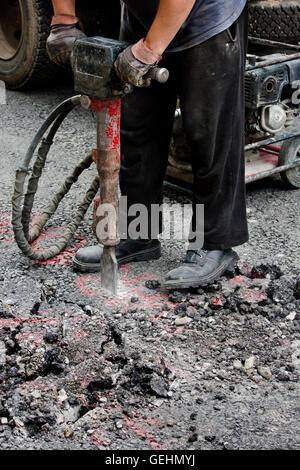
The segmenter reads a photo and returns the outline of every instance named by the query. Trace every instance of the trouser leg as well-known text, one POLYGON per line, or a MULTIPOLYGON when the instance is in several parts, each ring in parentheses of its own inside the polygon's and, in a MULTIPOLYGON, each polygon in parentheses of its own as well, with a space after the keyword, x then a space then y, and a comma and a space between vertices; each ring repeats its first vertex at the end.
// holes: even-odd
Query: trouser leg
POLYGON ((194 177, 194 210, 192 228, 196 228, 195 204, 204 204, 204 250, 225 249, 245 243, 248 239, 245 199, 244 126, 244 75, 247 38, 247 13, 246 9, 230 31, 225 31, 200 45, 174 55, 180 98, 184 127, 192 152, 192 161, 194 177))
MULTIPOLYGON (((168 159, 169 148, 176 105, 176 96, 172 79, 166 84, 153 83, 150 87, 135 89, 134 93, 125 97, 122 101, 121 136, 121 161, 120 184, 122 196, 127 196, 128 209, 135 204, 142 204, 147 208, 148 216, 148 223, 147 238, 151 238, 151 205, 162 203, 162 187, 168 159)), ((152 234, 152 238, 156 238, 161 230, 162 223, 160 217, 160 222, 152 234)), ((140 227, 144 230, 141 238, 145 238, 145 227, 140 227)), ((128 217, 128 225, 132 221, 134 217, 128 217)))

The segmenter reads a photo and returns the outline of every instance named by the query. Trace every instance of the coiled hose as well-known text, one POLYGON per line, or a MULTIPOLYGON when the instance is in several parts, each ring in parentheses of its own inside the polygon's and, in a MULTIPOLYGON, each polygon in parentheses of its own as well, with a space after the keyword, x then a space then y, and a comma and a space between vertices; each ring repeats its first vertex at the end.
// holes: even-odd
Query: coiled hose
POLYGON ((16 172, 16 177, 14 191, 12 199, 12 223, 15 239, 20 249, 25 256, 32 260, 39 261, 45 261, 56 256, 66 247, 73 236, 84 217, 99 188, 99 177, 94 179, 83 200, 79 206, 74 217, 66 230, 65 234, 52 246, 44 250, 34 250, 31 246, 32 242, 37 239, 46 224, 54 214, 63 198, 69 191, 84 170, 90 167, 93 162, 91 154, 84 158, 65 181, 55 196, 31 228, 29 228, 31 211, 33 206, 35 195, 38 189, 39 180, 41 176, 54 138, 62 123, 67 116, 76 106, 80 104, 80 96, 74 96, 64 101, 52 111, 37 133, 29 147, 22 165, 16 172), (29 165, 38 146, 39 146, 37 158, 31 171, 29 165), (31 174, 25 196, 24 195, 24 189, 26 177, 31 174), (51 126, 52 126, 46 138, 43 137, 51 126))

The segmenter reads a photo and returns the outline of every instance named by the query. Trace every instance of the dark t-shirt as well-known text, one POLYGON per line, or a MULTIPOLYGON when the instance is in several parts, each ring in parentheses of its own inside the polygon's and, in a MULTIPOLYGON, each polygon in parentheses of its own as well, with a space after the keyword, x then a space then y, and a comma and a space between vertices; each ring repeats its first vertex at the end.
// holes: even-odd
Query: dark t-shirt
MULTIPOLYGON (((189 16, 167 49, 168 52, 173 52, 183 50, 197 45, 220 33, 230 27, 241 14, 248 0, 197 0, 189 16)), ((159 3, 159 0, 124 0, 125 4, 123 10, 122 27, 126 36, 131 38, 132 42, 139 40, 141 37, 145 37, 156 15, 159 3)))

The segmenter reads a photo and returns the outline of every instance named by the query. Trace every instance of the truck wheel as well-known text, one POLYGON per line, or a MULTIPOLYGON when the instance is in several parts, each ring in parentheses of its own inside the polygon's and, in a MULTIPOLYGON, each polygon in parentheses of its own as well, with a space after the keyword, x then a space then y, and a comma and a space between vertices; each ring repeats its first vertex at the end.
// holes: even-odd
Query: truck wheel
POLYGON ((287 42, 296 43, 300 41, 300 5, 299 0, 257 0, 249 3, 249 35, 255 37, 283 42, 287 42))
MULTIPOLYGON (((288 164, 293 162, 297 159, 300 159, 300 138, 299 137, 286 141, 282 144, 279 156, 278 164, 279 166, 288 164)), ((295 168, 294 168, 281 173, 281 178, 289 187, 294 188, 300 188, 300 166, 295 168)))
POLYGON ((56 65, 52 63, 48 57, 45 46, 46 40, 49 34, 51 19, 53 12, 50 0, 1 0, 0 5, 0 80, 5 81, 7 88, 16 89, 30 88, 42 84, 61 71, 56 65))

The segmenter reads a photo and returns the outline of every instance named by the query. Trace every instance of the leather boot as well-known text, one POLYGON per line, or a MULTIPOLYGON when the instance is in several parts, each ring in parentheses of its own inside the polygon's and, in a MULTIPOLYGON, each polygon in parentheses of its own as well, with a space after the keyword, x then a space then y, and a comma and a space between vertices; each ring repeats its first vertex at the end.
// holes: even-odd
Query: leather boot
POLYGON ((235 267, 240 257, 231 249, 226 250, 188 250, 186 256, 185 263, 177 268, 169 272, 163 285, 166 289, 174 289, 195 288, 208 285, 216 281, 227 271, 232 271, 235 267))
POLYGON ((81 30, 78 22, 70 25, 59 24, 51 26, 51 31, 46 43, 47 52, 51 60, 56 63, 56 64, 65 68, 71 68, 70 58, 74 42, 78 39, 86 37, 86 36, 81 30))
MULTIPOLYGON (((157 240, 136 240, 128 239, 126 240, 121 240, 119 245, 116 246, 116 257, 119 265, 131 262, 152 260, 160 258, 161 254, 161 243, 157 240)), ((88 273, 100 271, 100 260, 103 250, 103 246, 99 244, 94 246, 84 247, 78 250, 73 259, 73 268, 81 272, 88 273)))

